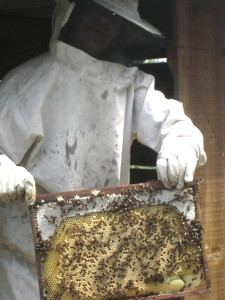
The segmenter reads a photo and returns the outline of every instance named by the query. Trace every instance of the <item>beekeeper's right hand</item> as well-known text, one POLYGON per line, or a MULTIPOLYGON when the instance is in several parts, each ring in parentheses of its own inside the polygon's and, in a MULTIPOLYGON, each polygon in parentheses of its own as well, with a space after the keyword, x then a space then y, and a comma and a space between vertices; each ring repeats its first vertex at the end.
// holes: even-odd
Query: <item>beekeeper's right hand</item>
POLYGON ((33 177, 25 168, 15 165, 8 157, 4 155, 0 155, 0 200, 4 202, 9 202, 17 200, 25 200, 29 206, 30 205, 34 204, 36 196, 36 191, 35 182, 33 177))

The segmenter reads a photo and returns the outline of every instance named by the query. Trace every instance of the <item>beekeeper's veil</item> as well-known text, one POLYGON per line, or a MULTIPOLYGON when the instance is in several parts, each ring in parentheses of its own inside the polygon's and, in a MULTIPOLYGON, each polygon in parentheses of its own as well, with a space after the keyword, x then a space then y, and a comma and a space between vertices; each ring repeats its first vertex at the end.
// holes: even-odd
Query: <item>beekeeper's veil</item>
MULTIPOLYGON (((103 60, 121 63, 128 66, 133 66, 139 61, 150 58, 165 45, 165 37, 156 28, 146 21, 140 18, 138 11, 138 0, 60 0, 56 0, 56 7, 53 16, 53 34, 50 45, 50 48, 54 47, 54 44, 57 39, 69 45, 84 50, 78 45, 74 44, 68 36, 68 32, 72 30, 73 25, 78 17, 82 7, 86 4, 87 9, 91 7, 100 12, 108 13, 109 17, 114 16, 116 22, 118 22, 122 24, 116 37, 111 42, 101 55, 95 58, 103 60)), ((95 56, 89 53, 88 54, 95 56)))

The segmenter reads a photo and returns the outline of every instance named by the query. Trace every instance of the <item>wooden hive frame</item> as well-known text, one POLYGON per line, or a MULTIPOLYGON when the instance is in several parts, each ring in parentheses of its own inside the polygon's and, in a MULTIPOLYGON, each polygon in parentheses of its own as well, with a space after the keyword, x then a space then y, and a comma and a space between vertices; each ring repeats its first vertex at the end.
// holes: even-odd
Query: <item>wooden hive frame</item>
MULTIPOLYGON (((44 292, 42 280, 41 259, 40 253, 38 249, 37 234, 38 234, 36 225, 35 216, 35 209, 44 203, 52 203, 57 201, 57 199, 63 199, 66 201, 75 197, 92 197, 94 189, 88 189, 90 190, 85 190, 59 193, 53 194, 38 195, 36 201, 34 205, 30 207, 30 212, 33 234, 37 268, 39 280, 40 294, 40 299, 42 300, 46 299, 44 295, 44 292)), ((210 292, 210 283, 209 272, 206 257, 204 245, 204 239, 202 245, 202 252, 203 260, 202 269, 204 276, 204 280, 202 280, 200 286, 179 292, 168 294, 159 295, 151 296, 140 296, 137 298, 141 300, 160 299, 170 299, 199 294, 199 295, 210 292)), ((98 189, 100 193, 109 194, 119 194, 125 191, 129 191, 134 190, 138 192, 144 189, 142 187, 149 189, 149 191, 155 191, 166 190, 161 183, 162 182, 156 181, 149 182, 140 184, 134 184, 125 186, 109 187, 98 189)), ((186 187, 192 187, 194 196, 196 203, 196 208, 197 218, 201 223, 201 216, 199 200, 199 183, 200 179, 196 178, 193 183, 190 184, 186 187)), ((134 299, 129 297, 125 299, 134 299)))

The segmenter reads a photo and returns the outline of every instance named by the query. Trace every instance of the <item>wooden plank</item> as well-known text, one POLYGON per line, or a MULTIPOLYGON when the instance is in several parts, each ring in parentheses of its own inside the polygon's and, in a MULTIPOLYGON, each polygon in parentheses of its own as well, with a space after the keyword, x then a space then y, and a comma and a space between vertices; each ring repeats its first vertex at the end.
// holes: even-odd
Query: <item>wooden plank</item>
POLYGON ((220 0, 197 0, 193 1, 187 0, 176 0, 176 38, 177 45, 176 50, 177 54, 175 63, 176 67, 176 94, 184 103, 185 110, 186 112, 203 133, 205 141, 205 147, 208 158, 207 164, 196 173, 205 178, 205 183, 201 184, 201 193, 200 197, 203 220, 205 231, 206 252, 208 260, 212 287, 212 294, 190 297, 190 299, 218 300, 224 299, 225 291, 224 279, 225 261, 225 225, 224 221, 225 211, 225 167, 224 163, 225 149, 225 135, 224 131, 225 125, 225 105, 224 101, 225 93, 225 42, 224 38, 225 18, 224 10, 225 8, 225 2, 220 0))

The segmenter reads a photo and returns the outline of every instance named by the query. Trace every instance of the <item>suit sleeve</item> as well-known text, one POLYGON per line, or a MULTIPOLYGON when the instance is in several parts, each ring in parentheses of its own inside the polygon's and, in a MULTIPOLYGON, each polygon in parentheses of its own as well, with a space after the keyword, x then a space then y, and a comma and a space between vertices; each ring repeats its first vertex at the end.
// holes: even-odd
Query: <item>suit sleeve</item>
POLYGON ((185 115, 182 103, 172 99, 166 99, 164 95, 159 91, 155 90, 155 81, 154 77, 139 71, 135 79, 134 92, 134 104, 132 128, 132 132, 136 137, 139 142, 149 147, 155 151, 158 152, 162 151, 172 144, 185 144, 192 145, 195 149, 199 158, 199 164, 201 165, 205 163, 205 155, 203 147, 203 137, 200 131, 195 127, 190 119, 185 115))

